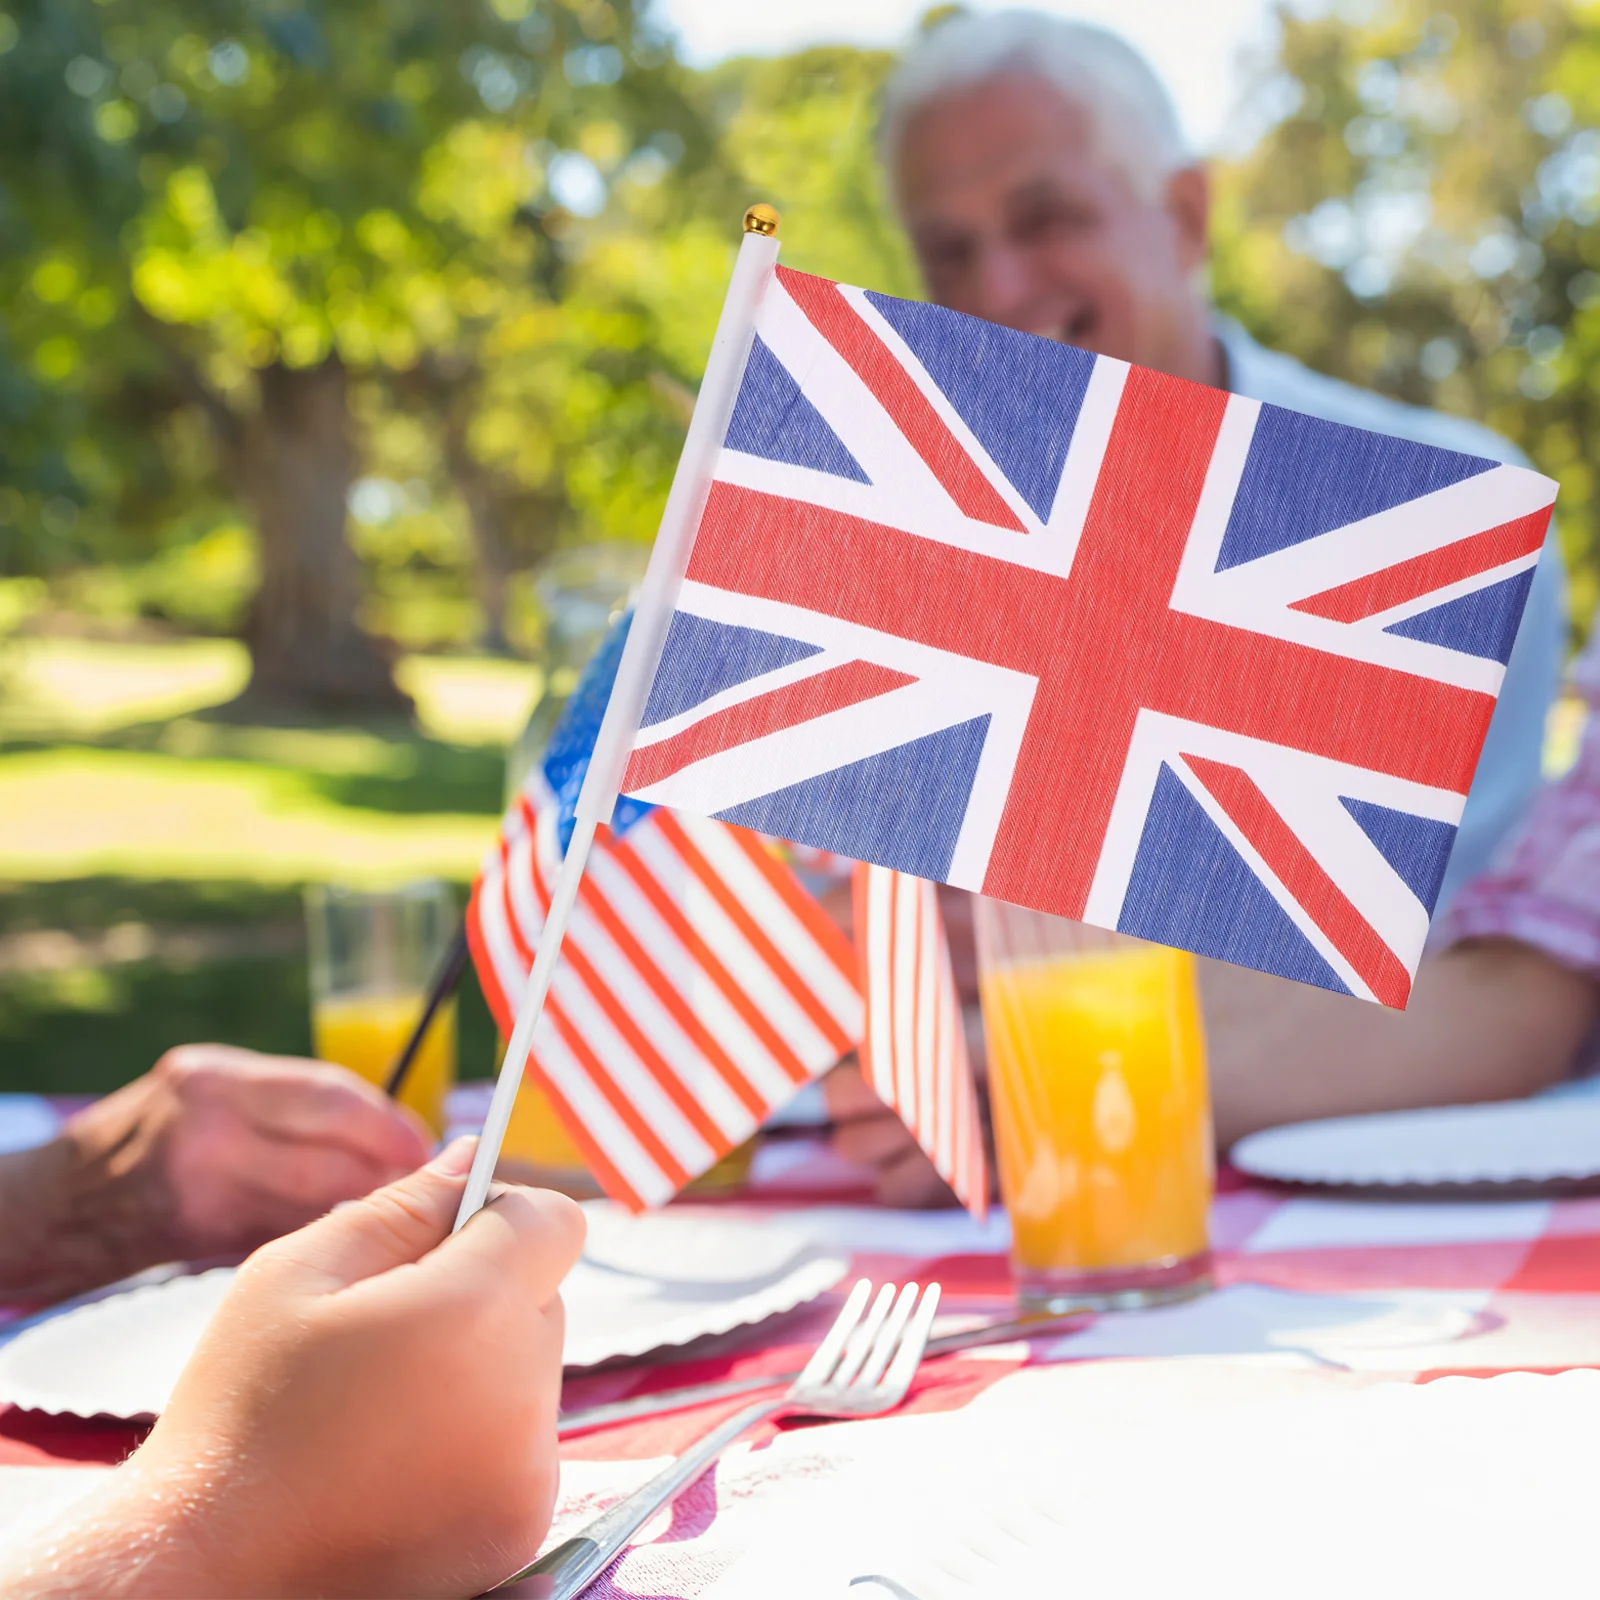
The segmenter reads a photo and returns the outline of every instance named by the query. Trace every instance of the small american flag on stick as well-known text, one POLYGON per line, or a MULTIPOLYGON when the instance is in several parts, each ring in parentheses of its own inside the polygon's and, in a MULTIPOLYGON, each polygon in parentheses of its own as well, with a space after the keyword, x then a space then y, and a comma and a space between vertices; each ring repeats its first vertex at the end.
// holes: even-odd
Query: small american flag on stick
MULTIPOLYGON (((658 811, 626 832, 597 838, 530 1060, 593 1173, 608 1193, 635 1208, 661 1204, 745 1139, 800 1086, 835 1064, 859 1039, 863 1012, 850 947, 795 878, 756 835, 718 823, 658 811)), ((544 922, 560 854, 554 806, 522 798, 474 889, 468 922, 478 972, 495 1018, 509 1034, 544 922)))
POLYGON ((947 941, 933 884, 913 876, 862 862, 854 876, 854 936, 869 1008, 861 1053, 864 1076, 876 1094, 900 1116, 964 1206, 981 1219, 987 1212, 988 1180, 983 1133, 947 941))

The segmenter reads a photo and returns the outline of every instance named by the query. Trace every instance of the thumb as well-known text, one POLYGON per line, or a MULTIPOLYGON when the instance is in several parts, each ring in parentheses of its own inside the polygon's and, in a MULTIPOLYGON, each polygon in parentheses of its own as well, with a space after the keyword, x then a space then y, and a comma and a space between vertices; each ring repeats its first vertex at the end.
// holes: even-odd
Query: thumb
POLYGON ((327 1293, 419 1260, 449 1236, 476 1149, 477 1139, 468 1136, 454 1141, 428 1163, 394 1182, 345 1205, 256 1252, 257 1267, 285 1277, 288 1286, 310 1293, 327 1293))

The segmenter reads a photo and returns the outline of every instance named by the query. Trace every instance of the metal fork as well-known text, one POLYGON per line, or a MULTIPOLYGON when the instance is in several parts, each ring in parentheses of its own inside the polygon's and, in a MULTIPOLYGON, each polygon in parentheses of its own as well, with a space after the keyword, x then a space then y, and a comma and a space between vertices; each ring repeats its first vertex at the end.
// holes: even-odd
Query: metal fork
POLYGON ((857 1281, 838 1317, 795 1382, 781 1396, 765 1398, 734 1414, 642 1487, 506 1583, 543 1576, 550 1587, 539 1585, 536 1591, 552 1600, 572 1600, 593 1582, 655 1513, 697 1480, 737 1437, 777 1414, 810 1418, 845 1418, 877 1415, 893 1409, 903 1400, 921 1360, 940 1296, 940 1286, 883 1285, 874 1297, 870 1280, 857 1281))

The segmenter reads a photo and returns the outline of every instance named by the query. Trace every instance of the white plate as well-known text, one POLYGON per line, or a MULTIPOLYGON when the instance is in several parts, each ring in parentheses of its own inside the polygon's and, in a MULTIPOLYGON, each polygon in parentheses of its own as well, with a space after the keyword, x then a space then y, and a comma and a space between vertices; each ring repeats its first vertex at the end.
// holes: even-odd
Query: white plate
POLYGON ((590 1366, 721 1333, 788 1311, 835 1286, 849 1269, 845 1256, 819 1250, 807 1231, 781 1219, 755 1216, 731 1217, 689 1206, 635 1217, 609 1201, 584 1204, 590 1229, 583 1257, 562 1287, 567 1319, 564 1360, 567 1366, 590 1366))
POLYGON ((1600 1179, 1600 1101, 1554 1098, 1431 1109, 1325 1120, 1273 1128, 1247 1137, 1234 1146, 1229 1160, 1244 1173, 1277 1181, 1344 1186, 1418 1187, 1571 1184, 1600 1179))
MULTIPOLYGON (((632 1219, 601 1207, 594 1235, 597 1260, 582 1259, 562 1287, 566 1312, 565 1365, 582 1368, 730 1331, 793 1309, 833 1287, 848 1270, 844 1257, 814 1252, 805 1235, 783 1224, 683 1215, 632 1219)), ((47 1412, 132 1418, 158 1415, 209 1319, 232 1281, 233 1268, 219 1268, 122 1293, 45 1320, 0 1346, 0 1402, 47 1412)))
POLYGON ((632 1274, 706 1285, 750 1285, 779 1276, 816 1249, 810 1230, 780 1218, 731 1217, 711 1209, 685 1207, 636 1216, 610 1200, 583 1203, 588 1229, 584 1251, 584 1262, 632 1274))
POLYGON ((0 1094, 0 1154, 33 1148, 48 1142, 56 1136, 63 1118, 53 1105, 41 1096, 30 1094, 0 1094))

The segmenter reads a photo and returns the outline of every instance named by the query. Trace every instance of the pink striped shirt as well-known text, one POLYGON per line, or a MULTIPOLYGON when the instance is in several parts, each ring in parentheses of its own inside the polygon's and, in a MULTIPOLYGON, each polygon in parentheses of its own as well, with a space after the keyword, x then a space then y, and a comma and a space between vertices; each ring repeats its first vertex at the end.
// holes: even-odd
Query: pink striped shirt
POLYGON ((1468 883, 1450 906, 1439 931, 1438 947, 1478 937, 1507 937, 1537 948, 1567 967, 1600 979, 1600 718, 1593 714, 1600 701, 1600 623, 1599 619, 1588 646, 1573 669, 1573 684, 1590 708, 1577 762, 1565 776, 1543 788, 1522 824, 1502 844, 1486 871, 1468 883))

